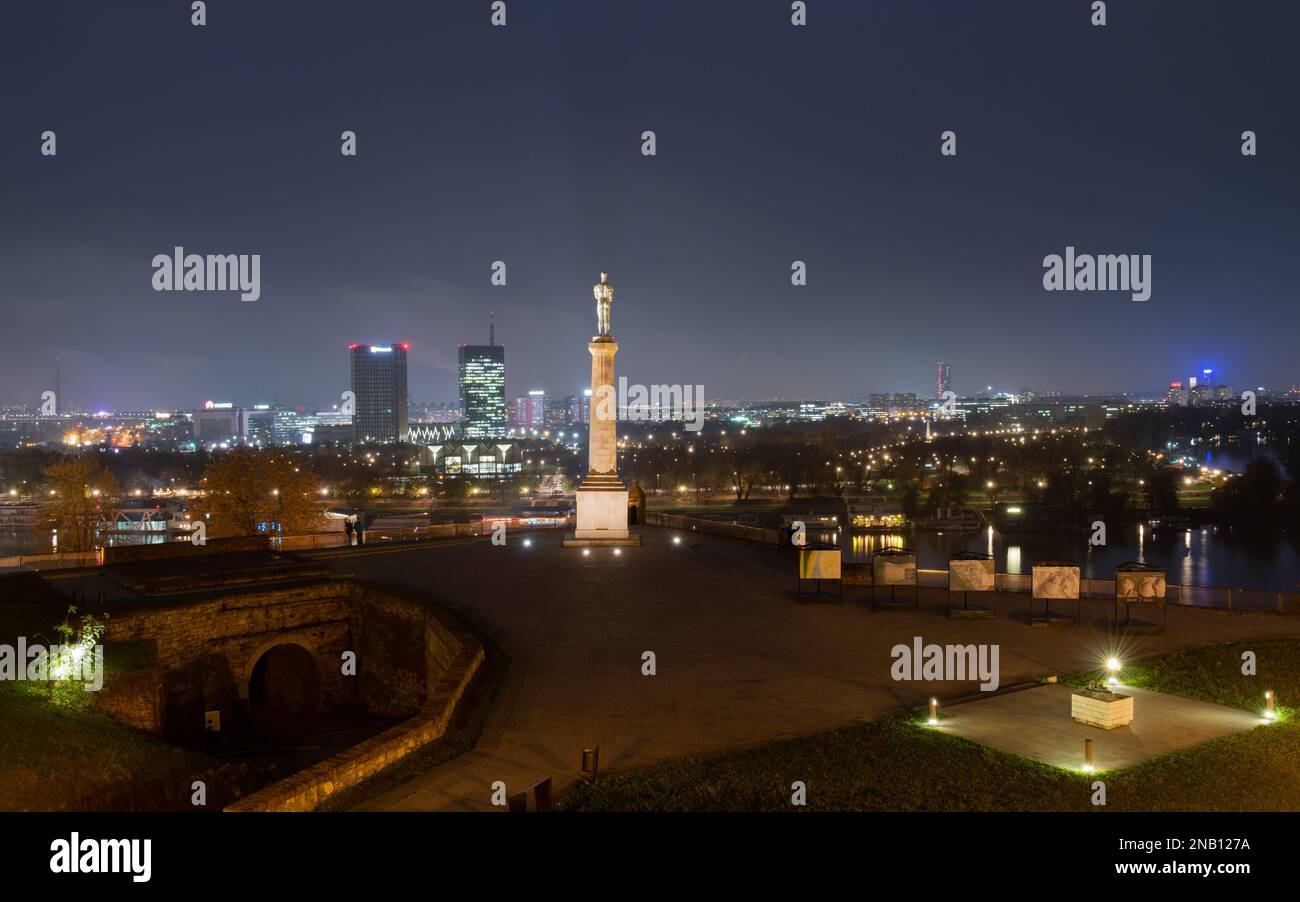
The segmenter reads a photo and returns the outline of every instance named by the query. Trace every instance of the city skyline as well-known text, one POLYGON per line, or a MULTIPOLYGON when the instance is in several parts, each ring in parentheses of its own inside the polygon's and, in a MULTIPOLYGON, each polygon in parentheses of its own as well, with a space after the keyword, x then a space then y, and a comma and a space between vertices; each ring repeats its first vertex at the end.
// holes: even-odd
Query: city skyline
POLYGON ((425 398, 456 397, 456 344, 475 340, 493 310, 513 360, 507 398, 541 385, 565 395, 584 383, 582 368, 554 349, 589 328, 584 287, 602 267, 617 272, 637 345, 624 351, 623 372, 636 381, 704 384, 710 397, 836 397, 860 391, 925 391, 938 359, 952 364, 965 391, 977 384, 1094 393, 1158 390, 1178 373, 1210 365, 1268 386, 1288 385, 1296 267, 1286 236, 1297 233, 1296 128, 1286 87, 1299 73, 1286 43, 1300 12, 1283 6, 1222 15, 1219 3, 1185 3, 1173 17, 1152 8, 1125 9, 1123 27, 1075 29, 1073 8, 1024 2, 945 9, 942 19, 910 3, 873 10, 817 9, 805 35, 740 3, 665 3, 654 16, 583 1, 536 19, 519 10, 507 30, 483 27, 472 7, 412 11, 401 29, 357 25, 345 12, 297 4, 223 10, 200 34, 180 17, 173 40, 153 44, 154 10, 26 8, 13 12, 13 32, 57 32, 97 80, 42 63, 40 44, 21 44, 0 65, 31 88, 15 99, 0 148, 10 195, 0 218, 10 329, 25 339, 0 363, 0 380, 16 401, 51 388, 54 355, 64 360, 64 391, 87 407, 182 406, 202 398, 276 395, 301 402, 338 397, 348 381, 327 349, 397 336, 411 343, 411 394, 425 398), (1053 293, 1043 290, 1043 258, 1063 250, 1151 255, 1153 294, 1140 304, 1123 292, 1053 293), (197 253, 261 255, 261 295, 152 291, 150 261, 178 246, 197 253), (473 97, 454 89, 458 72, 493 71, 473 97), (594 80, 584 49, 595 32, 609 49, 594 80), (218 50, 237 34, 256 68, 226 60, 218 50), (58 133, 57 156, 40 154, 43 130, 58 133), (1240 153, 1242 130, 1258 134, 1258 155, 1240 153), (959 154, 942 156, 940 134, 952 129, 959 154), (356 134, 357 156, 340 154, 342 132, 356 134), (657 155, 641 155, 644 131, 656 132, 657 155), (151 104, 123 103, 150 81, 151 104), (806 264, 807 285, 791 285, 793 263, 806 264), (1159 59, 1145 52, 1152 33, 1166 45, 1159 59), (299 21, 312 21, 315 42, 297 37, 299 21), (1081 103, 1103 115, 1056 115, 1081 103), (164 85, 150 80, 159 65, 173 74, 164 85))
MULTIPOLYGON (((951 379, 951 366, 945 361, 938 361, 958 398, 975 398, 992 394, 1020 395, 1027 391, 1040 398, 1057 397, 1127 397, 1152 400, 1165 396, 1169 390, 1213 373, 1217 384, 1230 385, 1238 390, 1266 390, 1272 393, 1282 393, 1295 390, 1300 378, 1273 385, 1259 384, 1242 375, 1239 379, 1228 381, 1217 369, 1194 366, 1183 372, 1168 374, 1162 383, 1148 387, 1100 391, 1087 389, 1041 390, 1023 380, 1004 385, 990 385, 974 379, 969 385, 951 379)), ((156 410, 184 411, 201 410, 205 404, 215 402, 251 408, 261 405, 280 409, 317 410, 321 411, 338 410, 342 406, 339 398, 286 398, 274 386, 241 398, 217 390, 175 405, 151 403, 111 405, 83 402, 72 393, 56 393, 59 414, 156 410)), ((832 401, 859 402, 875 395, 914 395, 921 400, 934 400, 940 396, 936 381, 931 381, 928 391, 923 386, 889 389, 867 386, 840 393, 800 396, 784 393, 762 396, 705 397, 706 403, 790 403, 832 401)), ((501 388, 501 422, 513 423, 515 403, 541 390, 548 401, 559 402, 582 394, 582 387, 553 389, 538 380, 512 373, 511 368, 504 367, 506 388, 501 388), (510 385, 524 386, 517 395, 507 400, 510 385)), ((420 397, 408 392, 408 401, 415 406, 463 406, 462 376, 458 375, 452 397, 420 397)), ((10 397, 0 399, 0 406, 36 409, 42 405, 40 397, 28 399, 10 397)), ((491 345, 460 344, 456 350, 493 348, 503 352, 506 344, 497 342, 491 345)), ((380 346, 400 346, 405 355, 412 349, 409 341, 380 346)), ((350 352, 365 345, 351 343, 345 348, 350 352)), ((61 367, 58 372, 60 381, 66 376, 61 367)))

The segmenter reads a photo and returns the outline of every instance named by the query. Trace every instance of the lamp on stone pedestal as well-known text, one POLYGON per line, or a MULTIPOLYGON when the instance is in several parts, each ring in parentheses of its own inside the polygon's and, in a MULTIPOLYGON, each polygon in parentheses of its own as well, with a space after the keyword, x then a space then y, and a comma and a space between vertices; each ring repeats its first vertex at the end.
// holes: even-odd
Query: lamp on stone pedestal
POLYGON ((1106 663, 1106 668, 1110 675, 1108 678, 1108 684, 1116 686, 1119 682, 1118 674, 1122 669, 1122 663, 1115 657, 1109 657, 1106 663))

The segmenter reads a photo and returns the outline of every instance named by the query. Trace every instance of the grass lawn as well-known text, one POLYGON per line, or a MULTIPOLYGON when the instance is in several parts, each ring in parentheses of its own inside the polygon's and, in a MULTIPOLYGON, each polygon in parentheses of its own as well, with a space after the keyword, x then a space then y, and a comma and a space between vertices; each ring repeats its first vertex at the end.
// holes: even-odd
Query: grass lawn
MULTIPOLYGON (((1289 709, 1279 709, 1281 722, 1216 740, 1115 772, 1084 776, 927 729, 920 717, 896 717, 717 755, 681 758, 577 787, 558 803, 561 810, 787 811, 910 810, 1099 810, 1091 802, 1090 784, 1099 778, 1106 783, 1107 805, 1101 810, 1300 811, 1300 719, 1289 709), (806 809, 791 806, 791 783, 802 780, 808 789, 806 809)), ((1282 640, 1213 646, 1148 658, 1125 667, 1124 680, 1129 684, 1254 711, 1262 710, 1264 689, 1272 688, 1282 700, 1300 698, 1300 641, 1282 640), (1248 649, 1258 655, 1258 676, 1241 675, 1241 654, 1248 649)), ((1069 682, 1086 682, 1089 675, 1078 675, 1069 682)))
POLYGON ((95 810, 111 805, 124 787, 143 781, 175 779, 178 786, 183 778, 212 766, 212 762, 201 754, 171 746, 135 732, 100 714, 60 707, 50 701, 40 686, 0 681, 0 797, 0 810, 95 810))

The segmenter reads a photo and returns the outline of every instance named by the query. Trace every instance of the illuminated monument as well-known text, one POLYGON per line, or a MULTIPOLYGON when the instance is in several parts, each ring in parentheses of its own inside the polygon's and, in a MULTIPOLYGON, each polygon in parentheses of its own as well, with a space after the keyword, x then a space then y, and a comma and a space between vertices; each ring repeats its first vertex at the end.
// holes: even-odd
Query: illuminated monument
POLYGON ((577 491, 577 521, 575 534, 564 541, 567 546, 600 545, 640 545, 639 537, 631 536, 628 529, 628 489, 617 476, 617 400, 614 371, 614 358, 619 346, 611 334, 611 316, 614 287, 608 280, 608 273, 601 273, 601 282, 593 287, 596 304, 598 334, 587 344, 592 357, 592 401, 589 428, 589 463, 587 476, 577 491))

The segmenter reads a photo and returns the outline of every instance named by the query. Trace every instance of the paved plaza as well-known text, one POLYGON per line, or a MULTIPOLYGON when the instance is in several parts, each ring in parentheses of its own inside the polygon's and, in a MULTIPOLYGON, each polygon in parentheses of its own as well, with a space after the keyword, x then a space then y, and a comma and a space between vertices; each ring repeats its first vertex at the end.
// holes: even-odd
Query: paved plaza
POLYGON ((1108 730, 1077 723, 1071 718, 1071 688, 1061 684, 1045 685, 977 700, 950 708, 935 729, 1061 768, 1078 769, 1083 765, 1085 738, 1094 740, 1094 766, 1099 770, 1115 770, 1213 739, 1262 726, 1261 718, 1241 710, 1132 687, 1117 687, 1116 691, 1134 698, 1134 721, 1129 725, 1108 730))
MULTIPOLYGON (((1012 593, 993 597, 991 620, 949 620, 943 591, 923 589, 919 611, 871 611, 864 590, 845 587, 845 604, 798 604, 794 559, 768 547, 655 527, 640 527, 641 548, 565 549, 560 531, 534 532, 529 546, 515 533, 504 547, 482 540, 367 552, 327 558, 335 569, 386 584, 458 610, 500 645, 513 660, 476 749, 367 801, 367 808, 414 810, 489 810, 491 782, 502 779, 512 788, 549 776, 559 792, 580 778, 580 750, 599 744, 602 772, 624 771, 675 756, 720 751, 904 712, 925 704, 931 694, 949 701, 978 691, 977 683, 897 682, 890 677, 891 647, 920 635, 925 643, 998 644, 1001 686, 1094 668, 1112 649, 1105 624, 1114 607, 1106 601, 1083 602, 1083 627, 1029 628, 1028 597, 1012 593), (642 676, 642 654, 655 652, 657 675, 642 676)), ((1125 658, 1206 644, 1253 638, 1300 637, 1300 616, 1230 616, 1204 610, 1170 609, 1166 633, 1127 639, 1125 658)), ((1143 724, 1138 741, 1158 746, 1143 724)))

